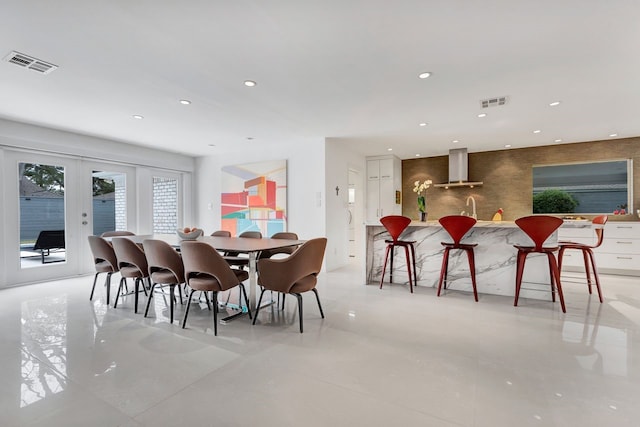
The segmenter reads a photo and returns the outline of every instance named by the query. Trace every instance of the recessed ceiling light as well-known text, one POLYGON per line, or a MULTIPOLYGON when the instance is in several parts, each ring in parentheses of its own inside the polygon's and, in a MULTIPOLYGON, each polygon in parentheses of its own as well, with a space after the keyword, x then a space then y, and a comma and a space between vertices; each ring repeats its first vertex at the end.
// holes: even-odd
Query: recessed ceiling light
POLYGON ((507 144, 503 147, 507 148, 511 148, 513 146, 511 144, 507 144))
POLYGON ((393 149, 392 148, 388 148, 387 151, 392 151, 393 149))
POLYGON ((538 134, 541 133, 541 130, 534 130, 533 132, 534 134, 538 134))
POLYGON ((457 143, 460 141, 458 140, 453 140, 452 143, 457 143))
POLYGON ((246 139, 250 141, 256 139, 253 137, 247 137, 246 139))
POLYGON ((145 118, 141 115, 133 115, 132 117, 136 119, 141 120, 145 118))
POLYGON ((420 157, 422 155, 420 154, 415 154, 416 157, 420 157))
POLYGON ((433 74, 430 72, 421 72, 418 77, 421 79, 425 79, 431 76, 433 74))
POLYGON ((562 102, 558 101, 553 101, 555 102, 552 102, 548 105, 551 106, 557 106, 562 102))
POLYGON ((427 123, 425 122, 421 123, 420 122, 419 126, 423 127, 427 126, 427 123))
POLYGON ((249 80, 245 80, 244 83, 244 85, 248 87, 252 87, 256 86, 257 83, 255 81, 249 80))
POLYGON ((613 134, 609 134, 609 137, 616 137, 619 135, 616 133, 611 133, 613 134))
POLYGON ((485 113, 480 113, 482 114, 478 114, 477 117, 482 118, 486 117, 488 115, 485 113))
POLYGON ((213 144, 208 144, 209 147, 214 147, 217 145, 213 144))
POLYGON ((191 104, 191 101, 190 100, 182 99, 178 101, 180 102, 179 103, 183 105, 187 105, 191 104))
POLYGON ((557 143, 562 142, 562 139, 557 139, 553 141, 557 143))

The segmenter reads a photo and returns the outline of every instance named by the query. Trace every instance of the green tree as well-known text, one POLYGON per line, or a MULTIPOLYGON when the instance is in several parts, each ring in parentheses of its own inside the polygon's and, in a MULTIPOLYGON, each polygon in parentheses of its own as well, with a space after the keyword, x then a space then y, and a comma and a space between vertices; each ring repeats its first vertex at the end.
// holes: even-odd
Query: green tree
POLYGON ((533 213, 572 213, 578 205, 579 203, 572 195, 565 191, 554 189, 546 190, 533 196, 533 213))
POLYGON ((113 193, 115 192, 115 182, 112 180, 102 179, 104 178, 93 177, 93 194, 94 196, 113 193))
POLYGON ((50 192, 60 194, 64 194, 64 168, 60 166, 33 164, 25 163, 22 171, 22 175, 43 189, 50 192))

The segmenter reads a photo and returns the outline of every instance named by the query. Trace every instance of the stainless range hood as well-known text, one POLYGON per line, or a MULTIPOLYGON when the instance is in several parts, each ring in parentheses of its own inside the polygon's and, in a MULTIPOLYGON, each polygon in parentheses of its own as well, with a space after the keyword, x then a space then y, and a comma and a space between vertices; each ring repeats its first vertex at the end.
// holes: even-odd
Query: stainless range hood
POLYGON ((472 188, 476 186, 480 186, 484 183, 480 181, 468 181, 468 154, 466 148, 461 148, 459 149, 451 149, 449 152, 449 182, 440 184, 435 184, 434 187, 445 188, 445 189, 457 187, 468 187, 472 188))

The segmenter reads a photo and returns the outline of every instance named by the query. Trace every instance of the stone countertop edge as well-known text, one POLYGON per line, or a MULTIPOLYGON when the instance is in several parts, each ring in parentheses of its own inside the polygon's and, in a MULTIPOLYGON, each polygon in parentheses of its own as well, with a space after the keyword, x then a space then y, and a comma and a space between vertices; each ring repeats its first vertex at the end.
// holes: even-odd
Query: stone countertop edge
MULTIPOLYGON (((478 220, 474 227, 493 228, 518 228, 514 221, 492 221, 478 220)), ((591 221, 585 220, 565 220, 562 227, 575 228, 582 228, 591 227, 591 221)), ((412 221, 409 225, 409 227, 441 227, 440 223, 436 220, 430 220, 428 221, 412 221)), ((381 223, 378 222, 374 223, 367 223, 366 226, 378 226, 382 227, 381 223)))

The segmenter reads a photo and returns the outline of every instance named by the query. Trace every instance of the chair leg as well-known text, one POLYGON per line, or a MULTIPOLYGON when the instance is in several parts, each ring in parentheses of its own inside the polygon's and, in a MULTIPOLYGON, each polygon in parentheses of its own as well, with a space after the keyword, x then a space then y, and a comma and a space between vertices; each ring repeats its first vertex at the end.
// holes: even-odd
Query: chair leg
POLYGON ((561 275, 562 269, 563 258, 564 252, 567 248, 561 245, 558 254, 558 270, 560 273, 561 275))
MULTIPOLYGON (((140 285, 142 282, 142 278, 135 278, 134 281, 134 288, 135 286, 134 293, 135 291, 134 300, 134 313, 137 313, 138 309, 139 289, 140 285)), ((143 290, 144 288, 144 284, 142 284, 143 290)))
MULTIPOLYGON (((175 289, 176 284, 171 284, 170 287, 170 321, 173 325, 174 315, 174 309, 175 289)), ((178 284, 179 290, 180 288, 178 284)))
POLYGON ((252 325, 255 325, 256 320, 257 320, 260 309, 260 307, 263 295, 265 291, 265 287, 264 289, 263 287, 259 297, 258 303, 256 307, 256 311, 252 322, 252 325))
POLYGON ((555 277, 555 281, 563 313, 566 313, 566 309, 564 299, 560 278, 560 276, 556 260, 554 254, 550 253, 547 253, 553 271, 552 272, 555 277))
POLYGON ((192 289, 190 292, 189 297, 185 311, 185 312, 182 324, 182 329, 185 329, 186 325, 186 323, 189 311, 191 305, 190 302, 195 292, 196 291, 192 289))
POLYGON ((177 286, 178 288, 178 292, 180 300, 180 304, 182 305, 184 304, 183 299, 182 288, 179 283, 177 286))
POLYGON ((111 278, 112 272, 108 272, 107 275, 106 279, 107 293, 107 307, 110 303, 110 294, 111 278))
MULTIPOLYGON (((555 281, 554 268, 552 262, 552 257, 547 254, 549 266, 550 282, 551 290, 552 302, 555 302, 555 296, 556 286, 555 281)), ((554 258, 553 256, 554 260, 555 262, 555 256, 554 258)), ((557 269, 557 264, 556 267, 557 269)))
POLYGON ((246 291, 243 284, 241 282, 239 285, 241 293, 241 297, 243 294, 248 313, 250 319, 252 319, 252 314, 250 308, 250 306, 246 291))
POLYGON ((516 268, 516 286, 514 302, 514 306, 517 306, 518 302, 521 285, 522 281, 524 266, 526 260, 527 252, 518 251, 517 257, 516 268))
POLYGON ((118 301, 121 291, 122 293, 123 283, 127 282, 126 281, 126 278, 122 277, 121 278, 119 284, 118 289, 114 303, 114 309, 117 308, 118 301))
POLYGON ((91 302, 94 294, 95 288, 97 282, 98 276, 101 273, 97 272, 96 273, 94 277, 94 280, 90 296, 90 300, 91 302))
POLYGON ((217 336, 218 321, 217 319, 218 313, 217 294, 216 290, 212 292, 213 313, 214 332, 214 336, 217 336))
POLYGON ((312 291, 314 292, 318 305, 320 312, 322 318, 325 318, 322 307, 320 302, 319 295, 316 288, 313 288, 312 291))
POLYGON ((390 283, 393 283, 393 271, 395 246, 393 245, 391 245, 391 249, 390 266, 390 274, 389 272, 390 283))
POLYGON ((145 317, 147 317, 153 295, 154 289, 156 285, 156 283, 152 283, 151 286, 148 297, 145 311, 144 316, 145 317))
POLYGON ((472 249, 465 249, 466 254, 467 253, 470 269, 470 273, 472 282, 474 297, 476 302, 478 302, 478 298, 476 280, 475 271, 475 267, 474 250, 472 249))
POLYGON ((298 293, 292 294, 295 295, 298 301, 298 305, 299 323, 300 333, 303 333, 303 304, 302 295, 298 293))
POLYGON ((600 285, 599 278, 596 268, 595 260, 593 252, 590 249, 588 252, 591 263, 592 269, 599 298, 600 303, 604 302, 603 301, 603 298, 600 285))
POLYGON ((380 289, 382 289, 384 277, 386 270, 387 263, 388 259, 389 252, 391 247, 391 245, 387 245, 387 247, 385 253, 385 259, 381 276, 380 285, 380 289))
POLYGON ((205 290, 204 294, 206 303, 209 310, 210 311, 212 310, 211 306, 208 296, 207 292, 205 290))
POLYGON ((437 296, 439 297, 441 293, 441 289, 446 277, 448 267, 449 249, 450 248, 445 248, 443 256, 443 259, 441 269, 439 282, 437 292, 437 296))
POLYGON ((406 246, 404 246, 406 262, 407 267, 408 271, 410 290, 410 292, 413 293, 413 279, 412 275, 410 259, 409 248, 406 246))
POLYGON ((590 266, 589 257, 586 249, 582 249, 581 251, 583 256, 585 271, 586 278, 588 289, 589 294, 592 294, 592 283, 590 271, 590 266))

